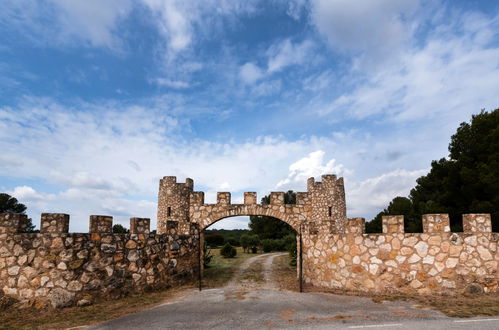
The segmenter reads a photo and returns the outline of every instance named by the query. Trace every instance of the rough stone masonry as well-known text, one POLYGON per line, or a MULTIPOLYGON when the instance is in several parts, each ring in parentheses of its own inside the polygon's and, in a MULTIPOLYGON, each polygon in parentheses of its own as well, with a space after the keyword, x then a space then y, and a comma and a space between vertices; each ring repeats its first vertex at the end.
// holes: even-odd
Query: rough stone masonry
POLYGON ((27 217, 22 214, 0 213, 0 293, 30 303, 60 307, 86 303, 97 295, 116 297, 132 292, 170 287, 194 279, 198 271, 198 247, 202 242, 202 231, 215 222, 231 216, 256 215, 271 216, 287 223, 303 236, 303 275, 306 282, 326 288, 377 293, 399 292, 410 293, 459 293, 472 287, 474 291, 497 292, 499 287, 498 271, 499 257, 497 249, 498 233, 491 233, 491 219, 489 214, 468 214, 463 216, 463 233, 450 233, 448 214, 429 214, 423 216, 423 233, 410 234, 404 233, 403 216, 383 216, 383 234, 364 234, 364 218, 347 218, 343 178, 324 174, 320 183, 311 178, 307 181, 307 192, 298 192, 295 205, 284 204, 284 192, 271 192, 269 204, 257 204, 256 192, 245 192, 243 204, 232 204, 230 192, 218 192, 216 204, 204 204, 204 192, 193 191, 194 184, 191 178, 180 184, 175 177, 165 177, 159 181, 157 234, 150 232, 150 220, 145 218, 130 218, 130 234, 112 234, 112 216, 90 215, 89 233, 68 233, 70 215, 44 213, 41 217, 41 233, 24 233, 27 217))
POLYGON ((381 293, 390 292, 421 293, 457 293, 471 287, 487 292, 498 291, 498 271, 499 257, 497 249, 498 233, 491 233, 491 219, 489 214, 467 214, 463 216, 463 233, 451 233, 448 214, 428 214, 423 216, 423 233, 404 233, 403 216, 383 216, 383 234, 364 234, 364 218, 347 218, 343 179, 332 175, 323 175, 320 183, 311 178, 307 182, 307 192, 297 192, 296 204, 284 205, 284 192, 271 192, 269 205, 257 204, 256 192, 244 192, 244 204, 232 204, 230 192, 218 192, 216 204, 204 204, 204 192, 193 191, 193 180, 187 179, 185 183, 178 183, 175 177, 165 177, 160 180, 158 200, 158 232, 162 232, 168 221, 177 220, 185 232, 190 224, 195 223, 203 230, 221 219, 233 216, 256 215, 270 216, 284 221, 303 236, 303 272, 305 281, 321 287, 345 290, 381 293))

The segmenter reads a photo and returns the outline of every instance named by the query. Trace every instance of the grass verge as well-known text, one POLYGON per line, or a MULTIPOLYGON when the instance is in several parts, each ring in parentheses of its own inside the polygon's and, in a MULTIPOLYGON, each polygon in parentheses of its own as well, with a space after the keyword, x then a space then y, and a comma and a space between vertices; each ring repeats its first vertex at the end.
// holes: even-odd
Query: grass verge
POLYGON ((499 316, 499 293, 491 293, 489 294, 462 294, 454 296, 448 295, 416 296, 418 295, 404 295, 398 294, 373 297, 373 301, 378 302, 385 300, 393 301, 394 300, 410 300, 418 302, 420 305, 433 308, 440 311, 450 317, 458 317, 463 318, 481 316, 499 316))
POLYGON ((96 300, 93 305, 84 307, 73 307, 61 309, 48 309, 40 310, 30 307, 20 308, 16 306, 12 306, 0 312, 0 329, 65 329, 98 323, 117 318, 126 314, 134 313, 177 298, 182 296, 181 292, 193 286, 184 286, 166 290, 132 295, 116 300, 96 300))
POLYGON ((280 290, 299 291, 299 284, 298 282, 296 266, 290 266, 290 258, 289 254, 278 256, 279 257, 274 258, 273 265, 273 274, 274 280, 279 286, 280 290))

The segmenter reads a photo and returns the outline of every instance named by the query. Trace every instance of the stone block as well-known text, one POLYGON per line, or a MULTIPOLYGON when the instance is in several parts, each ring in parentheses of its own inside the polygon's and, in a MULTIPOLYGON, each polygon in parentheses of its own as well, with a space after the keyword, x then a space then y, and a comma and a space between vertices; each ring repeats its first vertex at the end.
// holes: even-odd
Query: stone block
POLYGON ((217 204, 222 205, 230 205, 231 203, 231 193, 229 192, 217 192, 217 204))
POLYGON ((345 232, 347 234, 360 234, 358 235, 364 234, 365 230, 365 219, 363 218, 357 217, 359 218, 349 218, 347 222, 346 221, 345 232))
POLYGON ((198 191, 190 193, 190 205, 203 205, 204 203, 204 192, 198 191))
POLYGON ((284 199, 285 193, 283 192, 271 192, 270 195, 270 204, 273 205, 282 205, 285 203, 284 199))
POLYGON ((426 214, 422 216, 423 230, 424 233, 450 232, 450 222, 448 214, 426 214))
POLYGON ((491 215, 489 214, 464 214, 462 220, 463 218, 463 232, 492 232, 491 215))
POLYGON ((134 217, 130 218, 130 234, 149 234, 150 232, 150 219, 148 218, 143 218, 134 217))
POLYGON ((387 234, 388 233, 404 233, 404 216, 402 215, 394 215, 392 216, 382 216, 382 227, 383 233, 387 234))
POLYGON ((27 220, 27 215, 18 213, 0 213, 0 234, 11 234, 24 232, 26 230, 27 220))
POLYGON ((41 213, 41 218, 40 233, 51 233, 55 234, 62 233, 69 233, 69 225, 70 217, 68 214, 56 213, 41 213))
POLYGON ((303 205, 307 203, 308 199, 308 193, 304 192, 297 192, 296 195, 296 204, 299 205, 303 205))
POLYGON ((244 192, 244 204, 248 205, 257 204, 257 196, 256 192, 244 192))
POLYGON ((105 233, 112 233, 113 221, 113 217, 111 216, 99 215, 92 215, 90 216, 89 227, 89 232, 92 233, 104 234, 105 233))

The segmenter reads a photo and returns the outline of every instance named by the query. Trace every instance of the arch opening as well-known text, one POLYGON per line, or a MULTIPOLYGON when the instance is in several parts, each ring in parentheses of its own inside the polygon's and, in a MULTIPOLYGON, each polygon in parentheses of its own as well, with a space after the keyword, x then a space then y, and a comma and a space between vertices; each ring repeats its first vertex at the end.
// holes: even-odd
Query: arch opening
POLYGON ((248 286, 258 288, 284 288, 293 290, 297 289, 297 270, 296 266, 297 246, 297 231, 286 222, 276 217, 253 215, 242 216, 241 215, 220 217, 201 230, 203 245, 203 260, 204 264, 203 275, 203 287, 208 288, 231 286, 248 286), (226 248, 227 243, 236 249, 236 255, 232 258, 222 256, 222 249, 226 248), (234 220, 239 220, 240 228, 235 228, 234 220), (206 258, 210 259, 206 265, 206 258))

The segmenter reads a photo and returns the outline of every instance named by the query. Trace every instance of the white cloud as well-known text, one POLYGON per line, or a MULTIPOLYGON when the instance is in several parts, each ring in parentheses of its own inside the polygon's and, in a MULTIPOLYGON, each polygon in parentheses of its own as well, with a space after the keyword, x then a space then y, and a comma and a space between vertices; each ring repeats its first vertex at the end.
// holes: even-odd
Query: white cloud
MULTIPOLYGON (((250 85, 254 84, 258 81, 267 78, 276 73, 281 71, 287 67, 295 65, 300 65, 312 61, 314 56, 313 51, 314 45, 312 41, 307 40, 297 43, 293 43, 289 38, 271 45, 264 54, 267 59, 267 68, 263 69, 253 62, 248 62, 239 67, 239 76, 243 83, 250 85)), ((253 90, 256 95, 267 95, 280 89, 280 80, 274 80, 253 90)))
POLYGON ((59 12, 57 16, 61 26, 61 33, 67 36, 67 40, 74 36, 87 40, 94 46, 106 46, 114 49, 118 39, 115 34, 119 20, 129 15, 132 6, 130 0, 106 0, 108 1, 94 0, 77 1, 67 0, 51 0, 52 3, 56 5, 59 12))
POLYGON ((307 61, 312 61, 313 54, 312 52, 314 45, 310 40, 305 40, 300 43, 292 43, 290 39, 287 39, 270 47, 267 51, 268 60, 267 71, 271 73, 279 71, 288 66, 303 64, 307 61))
POLYGON ((247 84, 252 84, 263 77, 265 75, 262 71, 258 66, 253 63, 248 62, 241 66, 239 71, 239 75, 242 81, 247 84))
POLYGON ((287 8, 286 13, 291 17, 296 20, 300 19, 304 10, 307 6, 307 0, 288 0, 286 1, 287 5, 287 8))
POLYGON ((189 83, 184 81, 175 80, 171 80, 166 78, 157 78, 155 81, 158 85, 173 88, 178 89, 182 89, 190 87, 189 83))
POLYGON ((25 36, 30 38, 34 43, 55 46, 53 45, 81 43, 97 47, 105 47, 117 50, 121 47, 121 40, 117 34, 119 22, 126 18, 132 9, 132 3, 128 0, 111 0, 107 1, 93 0, 80 1, 62 0, 50 0, 45 2, 26 0, 7 0, 2 5, 2 9, 0 13, 3 23, 22 31, 25 36))
POLYGON ((482 108, 490 109, 497 107, 497 81, 499 81, 499 48, 491 45, 499 33, 499 15, 491 19, 474 14, 449 18, 449 25, 443 25, 429 36, 427 42, 419 48, 406 49, 403 61, 372 74, 368 74, 366 81, 350 92, 344 94, 322 108, 318 113, 325 114, 332 112, 338 113, 347 110, 350 117, 363 118, 376 114, 385 114, 391 119, 403 121, 418 119, 433 120, 446 120, 450 117, 463 116, 471 111, 475 112, 482 108), (463 32, 456 32, 457 26, 463 32))
POLYGON ((281 189, 284 187, 291 187, 297 184, 302 184, 307 181, 308 178, 313 177, 317 177, 323 174, 333 173, 339 176, 347 175, 352 173, 352 171, 347 169, 341 164, 336 164, 336 160, 334 159, 329 160, 325 165, 324 163, 325 152, 322 150, 318 150, 308 154, 307 156, 300 159, 289 166, 289 173, 287 178, 282 180, 277 183, 276 187, 281 189))
MULTIPOLYGON (((371 215, 373 216, 385 208, 392 199, 397 196, 408 196, 409 192, 416 184, 416 179, 428 172, 428 169, 410 171, 398 169, 379 176, 356 182, 347 178, 345 183, 348 217, 355 217, 359 216, 364 217, 371 215)), ((366 218, 367 222, 372 218, 366 218)))
POLYGON ((374 1, 368 0, 351 1, 347 0, 311 0, 311 21, 334 49, 345 51, 363 52, 376 57, 376 60, 381 60, 383 56, 388 56, 399 49, 411 35, 413 31, 412 20, 415 13, 419 7, 419 0, 403 0, 399 1, 383 0, 374 1))
POLYGON ((48 200, 52 200, 56 197, 55 196, 51 194, 43 194, 36 191, 36 190, 29 186, 23 185, 25 186, 19 186, 14 188, 14 190, 7 192, 10 195, 16 198, 20 201, 25 201, 32 202, 30 201, 48 200))

